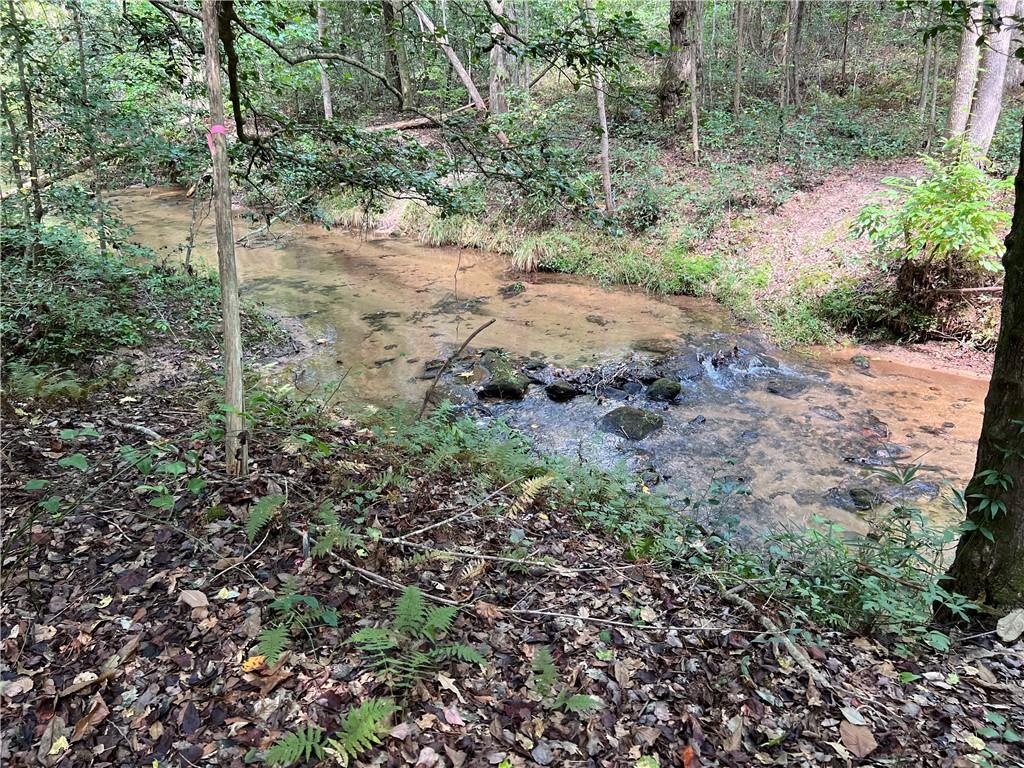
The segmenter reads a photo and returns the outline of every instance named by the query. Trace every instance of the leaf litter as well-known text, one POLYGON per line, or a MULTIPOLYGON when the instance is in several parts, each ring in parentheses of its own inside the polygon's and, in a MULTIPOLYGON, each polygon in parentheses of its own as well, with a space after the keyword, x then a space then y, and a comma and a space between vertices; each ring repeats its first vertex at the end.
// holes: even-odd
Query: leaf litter
POLYGON ((228 478, 194 435, 205 426, 195 404, 210 399, 210 389, 194 375, 180 375, 127 397, 101 394, 55 413, 6 402, 1 696, 3 763, 28 766, 249 765, 281 735, 309 723, 329 731, 365 698, 389 693, 345 641, 352 628, 385 622, 402 586, 417 585, 429 598, 460 606, 451 635, 485 653, 486 666, 458 663, 418 682, 405 696, 382 745, 352 764, 392 766, 847 766, 853 764, 968 767, 985 751, 996 764, 1024 765, 1019 744, 978 736, 992 714, 1024 733, 1024 653, 989 633, 961 643, 945 656, 919 650, 910 658, 874 640, 819 630, 820 644, 790 636, 828 685, 818 686, 755 614, 724 598, 713 577, 627 561, 621 543, 599 531, 578 526, 569 512, 551 507, 542 494, 530 504, 517 503, 515 486, 491 493, 482 504, 470 480, 442 469, 427 471, 342 417, 315 438, 331 446, 331 458, 311 459, 294 445, 295 437, 266 430, 250 446, 254 469, 246 478, 228 478), (350 478, 384 472, 402 465, 409 482, 362 512, 376 533, 343 557, 310 558, 315 535, 303 516, 272 519, 266 535, 251 542, 245 531, 246 511, 260 498, 281 493, 287 510, 314 510, 350 478), (291 578, 342 618, 338 628, 322 627, 272 665, 258 651, 255 638, 270 621, 274 594, 291 578), (139 491, 140 475, 120 457, 122 444, 146 449, 147 431, 158 434, 170 458, 199 450, 195 475, 206 480, 205 488, 158 509, 139 491), (551 653, 561 690, 600 701, 600 708, 577 712, 557 709, 537 688, 532 662, 542 646, 551 653), (71 509, 53 518, 42 515, 38 503, 58 487, 71 509), (60 433, 85 425, 100 435, 63 440, 60 433), (528 565, 507 556, 511 543, 529 548, 528 565), (359 445, 359 462, 338 461, 359 445))

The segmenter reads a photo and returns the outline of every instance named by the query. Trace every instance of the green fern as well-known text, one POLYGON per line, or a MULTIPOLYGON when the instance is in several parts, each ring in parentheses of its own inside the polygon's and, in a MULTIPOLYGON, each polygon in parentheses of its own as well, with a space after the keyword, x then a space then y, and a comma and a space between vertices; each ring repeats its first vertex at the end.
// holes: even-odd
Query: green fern
POLYGON ((398 710, 390 699, 369 699, 354 710, 350 710, 341 724, 339 731, 327 740, 330 750, 342 765, 348 765, 349 758, 355 758, 361 753, 381 743, 381 737, 388 732, 390 716, 398 710))
POLYGON ((285 651, 289 649, 291 627, 287 624, 278 624, 262 629, 258 636, 257 648, 259 653, 266 657, 267 661, 273 664, 277 663, 285 651))
POLYGON ((553 475, 543 475, 525 480, 520 488, 520 494, 509 507, 508 511, 510 515, 516 515, 521 513, 531 506, 540 491, 552 483, 555 478, 553 475))
POLYGON ((424 677, 443 661, 462 661, 483 666, 487 662, 479 652, 465 644, 438 644, 439 639, 449 632, 458 610, 449 606, 428 608, 423 593, 413 586, 404 590, 396 605, 391 624, 381 627, 363 628, 351 635, 349 641, 367 657, 368 666, 381 673, 393 688, 406 688, 424 677))
POLYGON ((289 766, 301 760, 307 761, 314 757, 322 760, 325 756, 324 746, 326 733, 312 724, 305 727, 286 735, 273 744, 265 753, 265 762, 270 765, 281 766, 289 766))
POLYGON ((331 501, 325 501, 318 510, 317 515, 321 523, 321 528, 315 545, 312 550, 313 558, 322 558, 335 549, 350 551, 356 549, 362 542, 362 538, 351 527, 343 525, 335 512, 331 501))
POLYGON ((534 675, 534 686, 541 696, 547 698, 551 693, 558 682, 558 675, 551 652, 546 646, 542 646, 537 649, 531 664, 534 675))
POLYGON ((284 504, 286 499, 283 495, 270 495, 262 498, 251 507, 245 526, 248 539, 251 543, 269 523, 280 507, 284 504))
POLYGON ((592 712, 600 709, 603 705, 599 698, 589 695, 581 694, 567 695, 564 691, 553 701, 553 706, 568 712, 582 714, 592 712))
POLYGON ((601 700, 593 696, 582 694, 570 694, 568 690, 564 688, 560 690, 552 697, 555 692, 559 682, 557 669, 549 649, 542 645, 537 650, 532 661, 531 666, 534 674, 533 685, 536 691, 545 699, 549 699, 548 706, 568 712, 581 714, 594 711, 602 707, 601 700))

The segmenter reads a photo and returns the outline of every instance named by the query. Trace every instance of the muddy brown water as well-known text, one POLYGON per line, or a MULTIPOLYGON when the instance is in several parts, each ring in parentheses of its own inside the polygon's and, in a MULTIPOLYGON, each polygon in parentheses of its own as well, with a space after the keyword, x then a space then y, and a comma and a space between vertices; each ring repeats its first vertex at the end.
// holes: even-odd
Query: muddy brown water
MULTIPOLYGON (((471 250, 432 248, 396 238, 366 239, 308 224, 278 224, 272 229, 276 240, 236 250, 242 289, 282 315, 299 319, 315 341, 312 355, 285 373, 301 388, 343 378, 340 394, 347 400, 382 405, 402 400, 419 402, 429 382, 423 377, 425 361, 448 354, 488 318, 497 321, 474 340, 474 347, 500 347, 517 356, 542 358, 551 366, 577 367, 649 359, 650 339, 669 346, 672 361, 688 370, 678 402, 668 405, 648 402, 642 392, 613 391, 579 397, 567 404, 552 403, 536 385, 519 404, 493 403, 476 412, 502 416, 531 437, 541 450, 588 458, 661 478, 655 491, 681 497, 703 497, 714 478, 729 487, 749 489, 731 507, 751 525, 802 523, 817 513, 856 529, 863 528, 865 494, 880 501, 898 492, 868 471, 866 464, 919 461, 928 468, 908 493, 936 517, 951 515, 940 499, 948 484, 962 485, 972 470, 987 382, 980 378, 873 358, 867 371, 849 361, 856 350, 783 351, 771 348, 712 302, 680 297, 661 299, 625 289, 605 289, 588 282, 553 275, 526 282, 524 292, 505 298, 500 291, 516 281, 499 259, 471 250), (596 429, 602 415, 623 404, 655 409, 665 418, 665 427, 638 444, 596 429), (708 361, 715 351, 744 350, 738 365, 716 367, 708 361)), ((189 229, 191 204, 178 189, 132 189, 112 198, 135 231, 135 240, 155 250, 161 258, 180 260, 189 229)), ((194 258, 214 264, 212 216, 199 229, 194 258)), ((260 226, 238 214, 237 234, 260 226)))

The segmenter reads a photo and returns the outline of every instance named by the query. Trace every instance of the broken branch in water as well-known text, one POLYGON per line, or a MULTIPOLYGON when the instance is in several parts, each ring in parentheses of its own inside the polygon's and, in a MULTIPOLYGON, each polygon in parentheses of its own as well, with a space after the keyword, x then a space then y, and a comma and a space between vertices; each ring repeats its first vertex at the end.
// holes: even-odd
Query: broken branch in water
POLYGON ((435 376, 425 395, 420 409, 417 418, 422 418, 431 397, 441 377, 455 359, 459 357, 474 337, 494 323, 497 318, 491 318, 469 335, 453 355, 448 358, 435 376))

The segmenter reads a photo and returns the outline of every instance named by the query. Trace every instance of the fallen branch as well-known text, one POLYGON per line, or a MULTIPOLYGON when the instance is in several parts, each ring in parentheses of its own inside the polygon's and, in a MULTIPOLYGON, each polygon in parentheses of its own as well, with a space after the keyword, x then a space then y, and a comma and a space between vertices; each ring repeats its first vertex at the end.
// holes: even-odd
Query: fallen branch
POLYGON ((714 579, 724 600, 744 609, 757 618, 763 627, 771 634, 777 637, 795 661, 808 676, 812 682, 820 688, 832 689, 831 683, 819 670, 814 667, 806 653, 794 643, 787 633, 783 632, 765 613, 763 609, 758 609, 749 601, 735 593, 732 589, 728 590, 716 579, 714 579))
POLYGON ((497 321, 496 318, 492 318, 482 325, 469 335, 455 353, 448 358, 435 376, 425 395, 420 409, 417 418, 422 418, 431 397, 441 377, 446 371, 453 361, 459 357, 471 341, 481 332, 497 321))

